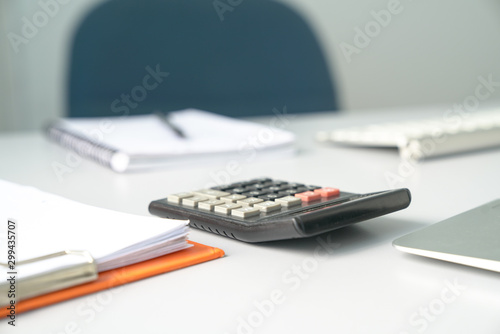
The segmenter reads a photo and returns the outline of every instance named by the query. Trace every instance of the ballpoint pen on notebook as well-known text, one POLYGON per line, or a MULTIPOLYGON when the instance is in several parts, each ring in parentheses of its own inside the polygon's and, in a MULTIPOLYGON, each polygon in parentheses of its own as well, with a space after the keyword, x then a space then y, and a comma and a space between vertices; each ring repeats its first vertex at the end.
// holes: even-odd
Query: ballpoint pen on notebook
MULTIPOLYGON (((117 172, 158 168, 174 168, 191 162, 197 159, 201 161, 216 161, 223 156, 237 156, 242 148, 240 143, 248 143, 248 138, 259 137, 266 125, 233 118, 195 109, 188 109, 168 113, 168 122, 164 122, 164 115, 154 114, 161 108, 152 108, 148 115, 132 115, 128 117, 100 118, 64 118, 52 123, 47 129, 48 137, 57 143, 75 152, 80 156, 92 160, 117 172), (95 129, 102 128, 102 122, 111 123, 114 129, 98 140, 91 135, 95 129)), ((294 134, 280 129, 272 129, 273 135, 269 140, 259 142, 255 149, 261 152, 258 157, 270 156, 275 157, 278 152, 288 155, 294 151, 294 134)))
POLYGON ((172 123, 169 117, 168 113, 163 113, 159 111, 154 111, 153 113, 171 130, 179 137, 182 138, 186 138, 186 136, 184 132, 179 127, 172 123))

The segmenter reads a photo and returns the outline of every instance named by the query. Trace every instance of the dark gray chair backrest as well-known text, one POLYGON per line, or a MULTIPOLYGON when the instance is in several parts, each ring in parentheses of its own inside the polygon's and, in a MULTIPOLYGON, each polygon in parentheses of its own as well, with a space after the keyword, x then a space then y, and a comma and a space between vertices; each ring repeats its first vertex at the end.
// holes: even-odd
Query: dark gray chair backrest
POLYGON ((72 47, 69 76, 68 117, 112 116, 149 113, 154 110, 171 111, 192 107, 231 116, 271 115, 273 108, 282 109, 285 105, 289 113, 337 110, 334 88, 325 58, 311 29, 299 15, 281 3, 265 0, 110 0, 97 7, 83 20, 76 33, 72 47))

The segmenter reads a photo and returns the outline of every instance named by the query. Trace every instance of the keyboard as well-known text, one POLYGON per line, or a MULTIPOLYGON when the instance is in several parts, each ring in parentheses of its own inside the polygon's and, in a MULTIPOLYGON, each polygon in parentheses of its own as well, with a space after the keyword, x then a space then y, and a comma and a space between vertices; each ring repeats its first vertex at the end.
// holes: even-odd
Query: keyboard
POLYGON ((330 131, 322 131, 317 133, 317 140, 321 142, 328 142, 346 145, 368 147, 394 147, 399 149, 400 154, 403 159, 419 160, 423 158, 447 155, 495 147, 500 147, 500 109, 470 113, 443 114, 443 117, 408 121, 392 122, 337 129, 330 131))

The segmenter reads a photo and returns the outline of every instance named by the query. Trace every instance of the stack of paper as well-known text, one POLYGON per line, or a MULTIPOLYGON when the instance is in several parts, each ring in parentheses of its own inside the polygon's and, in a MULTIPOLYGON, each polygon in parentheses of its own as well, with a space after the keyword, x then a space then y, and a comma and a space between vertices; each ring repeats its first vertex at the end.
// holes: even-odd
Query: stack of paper
MULTIPOLYGON (((16 261, 22 261, 66 250, 77 250, 88 251, 96 261, 99 272, 140 262, 192 246, 187 243, 188 221, 163 219, 152 217, 133 215, 99 208, 79 203, 32 188, 15 184, 0 180, 0 223, 0 245, 7 245, 8 219, 16 220, 16 261)), ((7 251, 0 252, 0 263, 7 263, 7 251)))

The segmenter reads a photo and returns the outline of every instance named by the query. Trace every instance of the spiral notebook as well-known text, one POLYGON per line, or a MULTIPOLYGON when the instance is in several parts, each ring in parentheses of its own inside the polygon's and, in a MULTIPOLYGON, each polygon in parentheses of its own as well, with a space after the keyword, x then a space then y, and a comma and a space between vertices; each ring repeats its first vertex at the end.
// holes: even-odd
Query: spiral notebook
POLYGON ((294 134, 269 125, 264 125, 193 109, 168 113, 168 121, 155 114, 120 117, 96 118, 70 118, 58 120, 47 128, 47 134, 52 140, 84 157, 108 167, 117 172, 141 169, 175 166, 203 161, 218 160, 235 156, 242 159, 271 157, 276 158, 293 153, 294 134))

